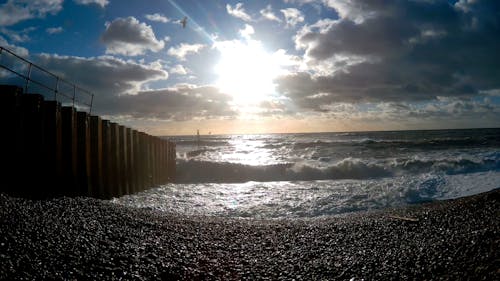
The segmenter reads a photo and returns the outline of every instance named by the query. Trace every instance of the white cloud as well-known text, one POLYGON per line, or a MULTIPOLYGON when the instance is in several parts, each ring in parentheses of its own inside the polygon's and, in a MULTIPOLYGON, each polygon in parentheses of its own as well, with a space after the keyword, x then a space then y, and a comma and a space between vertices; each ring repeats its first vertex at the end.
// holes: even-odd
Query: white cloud
POLYGON ((187 75, 188 73, 186 69, 183 65, 179 64, 177 64, 169 69, 169 72, 173 74, 183 75, 187 75))
POLYGON ((298 9, 294 8, 287 8, 285 9, 279 10, 284 14, 287 27, 293 27, 297 25, 299 23, 304 22, 304 17, 300 11, 298 9))
POLYGON ((260 10, 260 13, 265 19, 273 21, 281 22, 281 19, 276 16, 273 11, 271 5, 269 5, 264 9, 260 10))
POLYGON ((159 22, 166 23, 170 21, 167 17, 162 14, 156 13, 152 14, 146 14, 145 17, 149 20, 159 22))
POLYGON ((83 5, 96 4, 102 7, 103 8, 107 5, 109 4, 109 0, 73 0, 77 3, 83 5))
POLYGON ((50 34, 55 34, 63 32, 63 28, 61 27, 53 27, 52 28, 48 28, 47 27, 46 32, 50 34))
POLYGON ((29 38, 28 33, 36 29, 36 27, 32 27, 26 28, 22 30, 12 30, 2 27, 0 27, 0 33, 9 38, 11 41, 16 42, 25 42, 30 41, 30 36, 29 38))
POLYGON ((245 28, 239 31, 239 32, 243 38, 250 39, 251 35, 253 35, 255 32, 254 28, 251 25, 245 24, 245 28))
POLYGON ((24 20, 35 18, 44 18, 48 14, 57 14, 62 8, 63 0, 36 0, 32 1, 20 0, 9 0, 0 6, 0 26, 6 26, 13 25, 24 20))
POLYGON ((243 7, 243 3, 237 3, 234 8, 229 4, 226 5, 226 9, 228 13, 234 17, 239 18, 245 21, 252 21, 252 19, 250 15, 248 15, 243 7))
POLYGON ((9 43, 6 39, 1 36, 0 37, 0 45, 13 52, 20 56, 25 57, 25 58, 29 55, 29 51, 25 48, 10 44, 9 43))
POLYGON ((107 46, 106 53, 109 54, 119 54, 133 56, 144 54, 148 50, 156 52, 164 48, 165 42, 156 38, 151 26, 144 23, 140 23, 136 18, 132 17, 126 18, 116 18, 112 23, 107 22, 105 31, 101 37, 102 42, 107 46))
POLYGON ((311 3, 314 3, 320 1, 318 0, 284 0, 285 3, 292 3, 292 4, 296 3, 300 5, 311 3))
POLYGON ((206 45, 200 44, 188 44, 182 43, 176 47, 172 47, 168 50, 168 54, 177 58, 182 61, 186 60, 186 56, 192 54, 197 53, 202 50, 205 46, 206 45))

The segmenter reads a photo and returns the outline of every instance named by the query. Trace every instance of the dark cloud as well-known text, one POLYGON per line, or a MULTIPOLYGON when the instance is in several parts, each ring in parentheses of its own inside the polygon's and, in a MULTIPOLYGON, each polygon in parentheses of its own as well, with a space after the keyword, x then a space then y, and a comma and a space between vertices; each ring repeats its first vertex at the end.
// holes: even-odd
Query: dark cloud
POLYGON ((197 119, 207 119, 230 118, 236 116, 236 112, 232 110, 230 105, 231 97, 225 94, 220 93, 216 87, 207 86, 179 85, 174 88, 140 92, 136 95, 124 95, 116 98, 116 102, 113 103, 107 111, 113 114, 120 115, 128 115, 137 118, 156 119, 182 121, 197 119))
POLYGON ((117 18, 110 23, 106 23, 106 29, 101 38, 102 42, 107 46, 106 53, 113 54, 118 54, 134 56, 144 54, 145 50, 150 50, 156 52, 164 48, 165 42, 156 38, 151 26, 144 23, 140 23, 135 17, 128 17, 126 18, 117 18))
POLYGON ((117 96, 136 93, 140 90, 142 85, 151 81, 167 79, 169 74, 161 68, 158 64, 145 65, 108 56, 89 58, 42 54, 35 57, 35 61, 40 65, 83 87, 95 93, 95 109, 106 115, 105 109, 110 108, 108 105, 112 105, 117 96))
POLYGON ((297 73, 277 79, 279 91, 286 94, 301 107, 321 111, 329 104, 340 102, 393 102, 434 100, 438 97, 457 97, 470 98, 483 91, 500 88, 500 54, 498 50, 500 43, 500 1, 461 1, 454 5, 444 1, 353 1, 324 1, 331 7, 336 9, 341 17, 337 20, 324 19, 299 31, 295 39, 297 48, 304 50, 306 61, 311 68, 309 72, 297 73), (358 62, 346 63, 345 59, 357 58, 358 62))
POLYGON ((198 86, 183 84, 171 88, 158 90, 141 90, 144 84, 154 81, 167 79, 168 75, 158 63, 146 65, 107 56, 94 58, 84 58, 43 54, 37 57, 37 62, 41 65, 94 92, 95 96, 93 110, 96 114, 118 116, 130 116, 136 118, 171 120, 188 120, 196 118, 227 118, 236 115, 230 105, 231 97, 225 94, 220 93, 217 88, 208 86, 198 86), (72 75, 67 77, 63 74, 72 75))

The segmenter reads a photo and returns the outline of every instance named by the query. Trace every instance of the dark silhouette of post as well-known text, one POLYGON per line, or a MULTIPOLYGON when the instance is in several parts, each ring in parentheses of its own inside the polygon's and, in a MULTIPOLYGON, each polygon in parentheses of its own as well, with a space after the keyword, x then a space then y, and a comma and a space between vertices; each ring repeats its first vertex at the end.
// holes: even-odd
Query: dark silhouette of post
POLYGON ((37 198, 47 196, 42 185, 41 187, 41 180, 44 176, 42 166, 44 165, 43 161, 44 151, 44 141, 43 137, 44 127, 44 121, 43 123, 44 113, 43 96, 37 94, 21 95, 22 113, 22 149, 19 156, 22 162, 22 166, 20 168, 24 171, 23 176, 19 178, 22 188, 18 190, 21 192, 21 196, 33 197, 37 198))
POLYGON ((77 137, 76 114, 74 108, 64 106, 61 111, 62 115, 62 162, 63 174, 61 190, 63 195, 76 196, 77 194, 77 137))
POLYGON ((19 154, 21 151, 21 137, 22 120, 20 112, 21 110, 21 95, 24 93, 21 87, 6 85, 0 85, 0 125, 4 133, 0 139, 3 166, 0 169, 0 176, 4 182, 1 186, 0 191, 4 191, 12 194, 17 188, 16 184, 22 174, 20 163, 19 154))
POLYGON ((104 191, 103 176, 104 178, 103 167, 103 134, 102 121, 99 116, 90 116, 90 142, 91 164, 91 190, 89 195, 93 197, 104 199, 107 197, 104 191))
POLYGON ((79 196, 88 196, 91 192, 91 141, 90 132, 89 115, 85 112, 77 112, 77 154, 78 160, 77 164, 78 168, 77 175, 77 188, 79 196))
POLYGON ((63 193, 62 188, 63 169, 62 164, 62 125, 61 106, 59 102, 55 101, 44 101, 44 109, 44 164, 40 168, 44 169, 45 180, 43 180, 45 186, 47 186, 46 190, 48 196, 52 197, 57 196, 63 193))
POLYGON ((118 125, 119 135, 119 154, 118 152, 119 159, 118 163, 119 163, 118 167, 120 176, 120 192, 119 196, 121 196, 129 193, 128 186, 128 178, 129 176, 127 172, 128 162, 128 153, 126 128, 122 125, 118 125))
POLYGON ((113 153, 112 148, 113 144, 111 136, 111 122, 108 120, 102 120, 102 147, 103 159, 102 163, 103 175, 102 179, 103 183, 104 189, 102 193, 104 199, 109 199, 113 197, 112 189, 116 184, 116 177, 115 172, 113 168, 113 153))
POLYGON ((120 158, 119 154, 121 150, 120 145, 118 124, 110 121, 111 149, 111 157, 110 157, 112 173, 113 176, 112 185, 109 187, 111 191, 112 197, 119 197, 121 194, 121 176, 119 164, 120 158))

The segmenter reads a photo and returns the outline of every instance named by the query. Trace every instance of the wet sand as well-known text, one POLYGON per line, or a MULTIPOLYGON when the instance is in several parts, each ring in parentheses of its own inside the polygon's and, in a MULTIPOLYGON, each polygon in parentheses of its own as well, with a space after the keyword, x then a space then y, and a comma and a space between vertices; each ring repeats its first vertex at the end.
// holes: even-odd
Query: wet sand
POLYGON ((403 279, 500 280, 500 189, 486 193, 460 199, 436 202, 402 208, 310 219, 266 220, 187 216, 134 209, 91 198, 63 198, 41 201, 19 199, 0 194, 0 280, 62 279, 124 280, 219 280, 265 279, 302 280, 399 280, 403 279))

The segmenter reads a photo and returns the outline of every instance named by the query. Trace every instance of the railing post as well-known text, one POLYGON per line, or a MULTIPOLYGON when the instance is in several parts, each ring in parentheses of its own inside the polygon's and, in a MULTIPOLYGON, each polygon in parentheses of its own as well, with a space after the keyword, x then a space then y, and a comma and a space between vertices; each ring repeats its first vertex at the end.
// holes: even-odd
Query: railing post
POLYGON ((91 94, 91 98, 89 112, 89 116, 91 114, 93 103, 94 94, 91 94))
POLYGON ((75 107, 76 91, 76 85, 73 85, 73 95, 72 102, 73 102, 72 106, 73 108, 75 107))
POLYGON ((57 95, 59 82, 59 78, 60 77, 56 76, 56 83, 54 93, 54 100, 57 101, 57 95))
POLYGON ((25 85, 25 91, 23 92, 27 93, 28 92, 28 88, 29 82, 31 78, 29 77, 31 77, 31 73, 32 63, 29 63, 28 72, 25 85))

